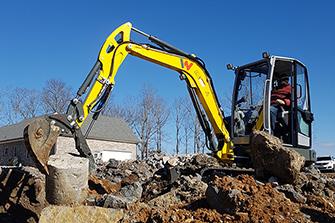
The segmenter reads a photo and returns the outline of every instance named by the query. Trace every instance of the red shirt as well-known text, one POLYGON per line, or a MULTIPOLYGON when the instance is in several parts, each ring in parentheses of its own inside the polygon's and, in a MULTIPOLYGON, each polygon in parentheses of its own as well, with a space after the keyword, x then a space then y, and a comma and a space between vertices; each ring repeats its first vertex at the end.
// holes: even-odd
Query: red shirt
POLYGON ((291 87, 289 84, 285 86, 283 86, 280 88, 272 90, 271 97, 271 104, 275 104, 277 99, 280 99, 284 101, 285 102, 285 106, 289 107, 291 103, 291 87))

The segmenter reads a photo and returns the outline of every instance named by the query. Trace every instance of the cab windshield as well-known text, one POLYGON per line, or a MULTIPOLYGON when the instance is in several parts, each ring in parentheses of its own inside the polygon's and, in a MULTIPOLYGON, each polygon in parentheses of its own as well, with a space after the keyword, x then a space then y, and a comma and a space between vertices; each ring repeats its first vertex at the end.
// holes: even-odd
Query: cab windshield
POLYGON ((269 65, 266 61, 248 66, 246 66, 236 70, 237 78, 235 88, 235 104, 233 113, 234 115, 234 136, 240 136, 249 135, 259 115, 259 113, 262 107, 264 92, 265 81, 267 78, 269 70, 269 65))

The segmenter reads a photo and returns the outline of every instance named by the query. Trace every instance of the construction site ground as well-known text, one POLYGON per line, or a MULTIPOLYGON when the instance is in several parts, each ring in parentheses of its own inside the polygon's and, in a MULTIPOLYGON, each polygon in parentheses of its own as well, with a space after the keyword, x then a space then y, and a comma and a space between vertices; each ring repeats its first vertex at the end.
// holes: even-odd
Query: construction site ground
POLYGON ((145 160, 123 161, 111 160, 107 163, 99 163, 96 173, 90 176, 89 183, 89 192, 86 201, 81 205, 60 207, 51 205, 45 200, 44 177, 37 169, 27 167, 10 169, 2 167, 0 177, 0 222, 163 222, 335 222, 335 173, 321 173, 313 167, 304 167, 293 183, 283 183, 275 177, 259 178, 251 174, 235 174, 231 176, 222 174, 213 174, 202 175, 205 169, 211 168, 215 169, 223 166, 214 158, 204 154, 199 154, 190 156, 167 156, 160 154, 153 154, 145 160))

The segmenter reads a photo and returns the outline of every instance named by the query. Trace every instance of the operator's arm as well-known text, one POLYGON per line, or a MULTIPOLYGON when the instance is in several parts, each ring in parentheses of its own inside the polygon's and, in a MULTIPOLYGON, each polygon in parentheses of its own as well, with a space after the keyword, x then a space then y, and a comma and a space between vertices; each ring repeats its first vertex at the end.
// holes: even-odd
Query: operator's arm
POLYGON ((291 87, 289 84, 278 89, 273 90, 271 96, 272 103, 275 104, 284 105, 282 106, 290 107, 291 101, 291 87))

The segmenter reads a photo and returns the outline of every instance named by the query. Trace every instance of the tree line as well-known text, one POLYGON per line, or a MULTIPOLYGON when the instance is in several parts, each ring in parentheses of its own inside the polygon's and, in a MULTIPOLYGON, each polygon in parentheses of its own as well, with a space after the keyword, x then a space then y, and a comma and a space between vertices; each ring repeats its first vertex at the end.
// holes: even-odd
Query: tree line
MULTIPOLYGON (((112 98, 103 112, 103 115, 120 118, 127 122, 140 141, 138 148, 141 160, 147 157, 151 151, 159 152, 167 152, 177 154, 199 153, 205 151, 205 138, 200 125, 194 111, 193 106, 189 98, 185 96, 174 101, 173 103, 169 104, 161 97, 157 93, 151 86, 143 86, 140 92, 134 96, 127 96, 127 102, 117 103, 112 98)), ((0 101, 1 116, 0 119, 3 125, 13 124, 25 119, 37 117, 43 114, 60 113, 65 113, 68 105, 74 94, 72 88, 60 80, 50 79, 44 85, 41 90, 22 88, 9 89, 2 93, 2 97, 0 101)))

